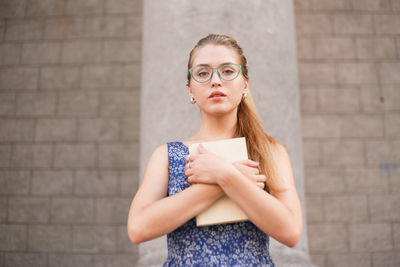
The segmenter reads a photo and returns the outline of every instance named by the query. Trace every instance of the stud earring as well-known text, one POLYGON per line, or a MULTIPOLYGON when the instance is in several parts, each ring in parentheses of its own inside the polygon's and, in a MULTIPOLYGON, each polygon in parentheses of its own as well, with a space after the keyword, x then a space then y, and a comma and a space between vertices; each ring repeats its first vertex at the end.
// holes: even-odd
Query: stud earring
POLYGON ((192 96, 191 95, 190 100, 191 104, 195 104, 196 102, 195 98, 192 96))
POLYGON ((247 97, 247 92, 244 92, 242 98, 244 101, 247 97))

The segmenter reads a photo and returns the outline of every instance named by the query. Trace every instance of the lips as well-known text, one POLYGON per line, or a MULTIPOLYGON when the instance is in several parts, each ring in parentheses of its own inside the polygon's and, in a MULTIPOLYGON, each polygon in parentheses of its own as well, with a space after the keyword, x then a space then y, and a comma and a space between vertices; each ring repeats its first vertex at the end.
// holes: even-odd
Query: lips
POLYGON ((220 91, 215 91, 211 93, 209 97, 210 98, 216 97, 218 96, 222 97, 220 96, 227 96, 225 94, 220 91))

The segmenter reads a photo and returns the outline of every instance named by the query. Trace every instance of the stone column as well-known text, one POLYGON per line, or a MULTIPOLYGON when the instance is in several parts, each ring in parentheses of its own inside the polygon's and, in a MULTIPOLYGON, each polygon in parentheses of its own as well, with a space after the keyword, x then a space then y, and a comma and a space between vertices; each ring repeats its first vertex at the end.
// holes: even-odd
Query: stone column
MULTIPOLYGON (((269 133, 287 146, 290 152, 296 184, 303 205, 304 225, 303 237, 295 248, 287 248, 271 238, 271 255, 278 266, 311 266, 308 255, 307 234, 304 204, 303 167, 300 121, 299 94, 297 72, 293 3, 289 0, 253 0, 247 1, 233 0, 219 1, 209 0, 197 1, 175 0, 168 1, 158 0, 144 1, 141 112, 141 160, 140 173, 142 178, 146 163, 153 150, 160 144, 170 141, 182 140, 194 134, 200 125, 200 114, 197 107, 190 104, 188 94, 185 88, 188 54, 198 40, 210 33, 221 33, 233 36, 241 45, 248 60, 250 80, 250 87, 264 125, 269 133)), ((159 266, 165 259, 167 254, 165 237, 141 244, 139 266, 159 266)))

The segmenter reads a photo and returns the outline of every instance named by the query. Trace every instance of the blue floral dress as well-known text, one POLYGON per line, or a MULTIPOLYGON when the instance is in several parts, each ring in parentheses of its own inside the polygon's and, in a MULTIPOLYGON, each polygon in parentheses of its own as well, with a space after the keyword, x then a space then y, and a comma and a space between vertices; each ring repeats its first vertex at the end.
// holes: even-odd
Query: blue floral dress
MULTIPOLYGON (((163 266, 268 266, 270 267, 275 266, 269 254, 269 236, 257 228, 254 224, 249 221, 245 222, 225 224, 201 227, 196 226, 195 218, 192 219, 167 235, 168 257, 163 266)), ((181 142, 168 142, 168 149, 169 171, 169 195, 173 195, 178 193, 190 186, 185 175, 185 156, 189 154, 188 147, 181 142)))

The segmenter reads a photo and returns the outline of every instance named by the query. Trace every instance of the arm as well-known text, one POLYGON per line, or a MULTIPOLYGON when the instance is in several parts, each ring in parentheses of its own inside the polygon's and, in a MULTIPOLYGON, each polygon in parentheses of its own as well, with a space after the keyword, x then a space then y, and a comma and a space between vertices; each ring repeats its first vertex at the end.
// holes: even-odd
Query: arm
POLYGON ((270 194, 261 189, 257 186, 258 180, 253 181, 232 164, 228 164, 227 162, 213 154, 201 149, 199 154, 191 158, 191 169, 186 169, 186 174, 189 182, 200 183, 218 184, 229 198, 235 202, 246 214, 253 223, 260 229, 280 242, 290 247, 295 246, 300 238, 302 230, 302 218, 300 202, 298 196, 295 186, 289 155, 285 147, 279 144, 274 147, 274 157, 279 178, 286 191, 280 193, 276 192, 270 194))
POLYGON ((230 173, 220 178, 218 183, 226 194, 244 211, 252 222, 263 231, 285 245, 292 247, 296 245, 301 237, 302 227, 302 215, 300 203, 294 181, 289 155, 285 147, 279 144, 276 148, 274 155, 277 166, 278 173, 283 185, 287 190, 283 192, 269 194, 258 187, 237 170, 232 168, 230 173))
POLYGON ((168 156, 167 145, 163 144, 154 151, 147 164, 142 182, 131 204, 128 218, 127 229, 129 237, 133 243, 137 244, 167 234, 183 224, 208 207, 216 200, 221 197, 223 193, 219 186, 203 184, 193 185, 179 193, 167 198, 169 176, 168 171, 168 156))

